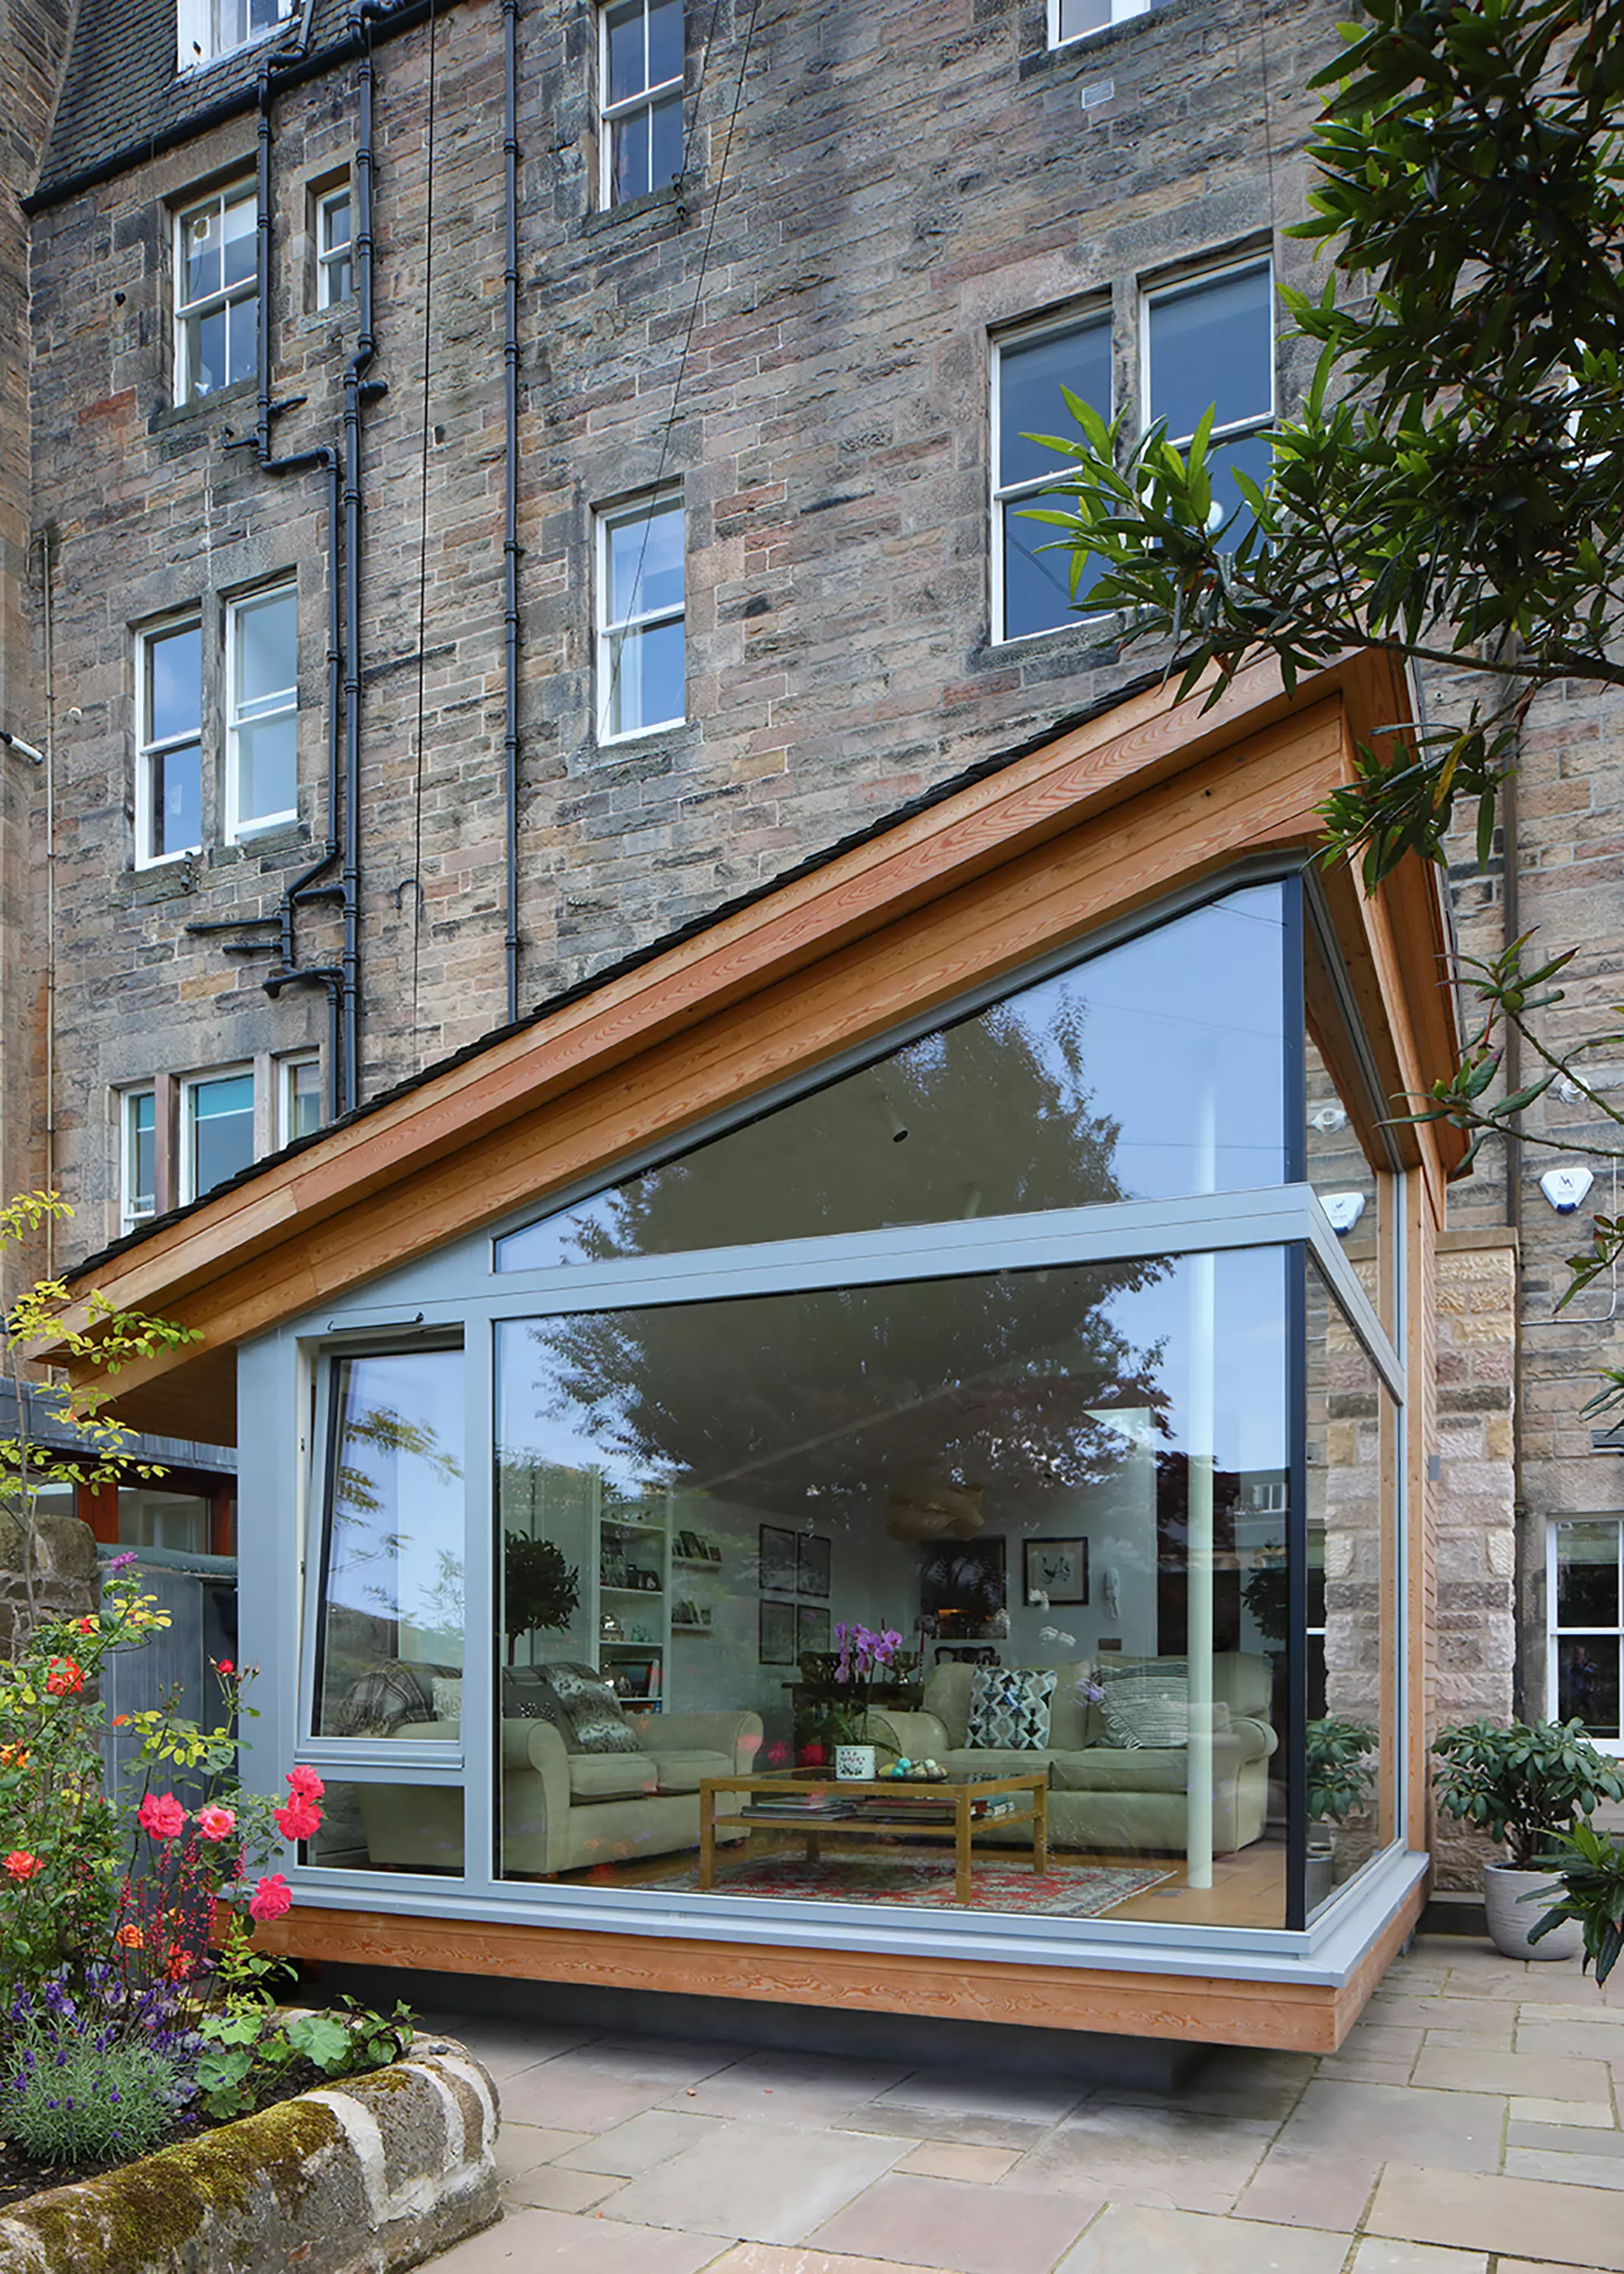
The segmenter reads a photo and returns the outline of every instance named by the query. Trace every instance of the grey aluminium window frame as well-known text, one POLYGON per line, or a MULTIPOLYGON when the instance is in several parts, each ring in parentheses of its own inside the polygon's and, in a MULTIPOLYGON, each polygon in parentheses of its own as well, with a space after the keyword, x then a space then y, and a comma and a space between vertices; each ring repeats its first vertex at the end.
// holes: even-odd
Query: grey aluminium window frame
MULTIPOLYGON (((495 1709, 495 1659, 484 1607, 494 1584, 492 1464, 474 1450, 492 1442, 495 1325, 503 1320, 844 1285, 961 1276, 981 1271, 1274 1246, 1312 1256, 1395 1404, 1400 1616, 1392 1637, 1401 1733, 1404 1722, 1404 1366, 1309 1184, 1299 1181, 1254 1189, 856 1232, 744 1247, 499 1272, 490 1233, 473 1235, 243 1350, 244 1488, 266 1491, 267 1508, 297 1506, 300 1542, 297 1568, 274 1524, 242 1525, 244 1650, 268 1665, 300 1666, 299 1686, 271 1685, 260 1730, 270 1762, 307 1761, 330 1781, 460 1785, 464 1794, 464 1874, 459 1881, 395 1871, 387 1876, 392 1911, 715 1939, 1236 1975, 1237 1978, 1342 1981, 1364 1948, 1370 1917, 1401 1899, 1425 1866, 1405 1849, 1404 1745, 1391 1766, 1396 1836, 1308 1921, 1270 1929, 909 1913, 855 1901, 820 1905, 564 1884, 520 1887, 496 1876, 496 1785, 482 1740, 495 1709), (457 1741, 446 1743, 311 1737, 323 1461, 312 1456, 328 1442, 331 1358, 443 1339, 462 1336, 467 1432, 464 1713, 457 1741), (277 1419, 295 1407, 308 1419, 297 1446, 277 1419)), ((304 1865, 286 1858, 301 1903, 376 1906, 381 1875, 356 1868, 304 1865)), ((1115 930, 1122 937, 1280 865, 1207 881, 1115 930)), ((1405 1178, 1395 1173, 1389 1240, 1402 1276, 1405 1178)), ((1040 975, 1029 969, 976 991, 988 1001, 1040 975)), ((823 1063, 788 1088, 804 1093, 832 1078, 823 1063)), ((968 1003, 921 1018, 918 1032, 962 1014, 968 1003)), ((657 1148, 663 1158, 695 1141, 691 1130, 657 1148)), ((630 1171, 625 1163, 590 1181, 597 1191, 630 1171)), ((534 1202, 495 1234, 536 1219, 534 1202)), ((1105 931, 1089 937, 1090 953, 1109 943, 1105 931)))

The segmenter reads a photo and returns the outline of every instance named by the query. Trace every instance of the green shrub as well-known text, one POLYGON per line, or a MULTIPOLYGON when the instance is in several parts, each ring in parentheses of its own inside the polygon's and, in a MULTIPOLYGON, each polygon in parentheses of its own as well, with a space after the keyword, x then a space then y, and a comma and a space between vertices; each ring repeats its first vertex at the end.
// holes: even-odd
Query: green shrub
POLYGON ((187 2091, 178 2059, 147 2044, 71 2041, 56 2044, 41 2034, 15 2049, 13 2067, 0 2092, 0 2124, 11 2145, 41 2165, 71 2166, 132 2158, 155 2148, 172 2129, 187 2091))
POLYGON ((1432 1748, 1440 1765, 1434 1776, 1438 1800, 1445 1813, 1477 1826, 1509 1849, 1514 1866, 1538 1870, 1555 1834, 1568 1830, 1580 1818, 1590 1817, 1600 1801, 1624 1799, 1624 1781, 1589 1741, 1583 1724, 1575 1718, 1565 1723, 1504 1724, 1481 1720, 1442 1732, 1432 1748))

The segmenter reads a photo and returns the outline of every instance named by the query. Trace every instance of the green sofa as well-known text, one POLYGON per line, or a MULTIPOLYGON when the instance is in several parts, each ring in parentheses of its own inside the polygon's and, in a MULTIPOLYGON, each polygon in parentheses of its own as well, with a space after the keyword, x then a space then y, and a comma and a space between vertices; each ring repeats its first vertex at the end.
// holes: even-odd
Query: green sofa
MULTIPOLYGON (((866 1733, 885 1758, 935 1758, 947 1768, 1002 1769, 1014 1775, 1046 1766, 1049 1773, 1049 1831, 1051 1845, 1106 1852, 1185 1851, 1188 1760, 1184 1746, 1127 1749, 1109 1743, 1101 1708, 1079 1695, 1078 1685, 1094 1671, 1086 1660, 1058 1667, 1051 1711, 1050 1743, 1041 1751, 992 1751, 966 1745, 974 1668, 965 1664, 942 1664, 928 1679, 921 1711, 871 1710, 866 1733)), ((1229 1854, 1260 1838, 1267 1817, 1269 1759, 1278 1744, 1268 1721, 1272 1673, 1264 1659, 1244 1653, 1222 1653, 1214 1656, 1213 1834, 1214 1851, 1229 1854)), ((1008 1827, 990 1823, 978 1837, 1028 1844, 1031 1829, 1021 1820, 1008 1827)), ((1154 1667, 1159 1660, 1120 1659, 1115 1665, 1154 1667)))

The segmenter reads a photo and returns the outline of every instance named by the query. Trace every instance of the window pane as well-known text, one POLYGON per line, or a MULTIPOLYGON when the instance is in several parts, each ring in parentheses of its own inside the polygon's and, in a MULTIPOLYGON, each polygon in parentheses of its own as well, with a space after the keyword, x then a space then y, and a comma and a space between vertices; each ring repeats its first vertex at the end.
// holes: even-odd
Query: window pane
POLYGON ((678 93, 652 105, 650 117, 652 148, 650 165, 650 187, 661 187, 680 175, 684 165, 681 95, 678 93))
POLYGON ((1002 349, 999 358, 999 486, 1004 486, 1037 478, 1066 461, 1025 437, 1036 433, 1080 439, 1061 390, 1066 387, 1109 419, 1111 408, 1110 330, 1108 320, 1002 349))
POLYGON ((127 1098, 125 1107, 127 1121, 126 1147, 126 1173, 128 1184, 125 1199, 125 1212, 130 1215, 152 1213, 155 1205, 155 1099, 150 1092, 127 1098))
POLYGON ((1006 501, 1004 505, 1004 637, 1015 638, 1077 621, 1101 570, 1091 557, 1079 581, 1075 610, 1070 586, 1070 551, 1051 549, 1066 534, 1049 523, 1026 518, 1026 511, 1034 508, 1070 510, 1074 501, 1064 495, 1037 493, 1006 501))
POLYGON ((424 1871, 440 1877, 461 1877, 463 1868, 463 1796, 455 1787, 336 1781, 328 1777, 321 1803, 322 1824, 317 1834, 301 1848, 301 1861, 337 1869, 424 1871))
POLYGON ((336 1363, 334 1385, 335 1436, 319 1611, 319 1658, 315 1729, 319 1735, 381 1737, 425 1733, 418 1725, 444 1718, 445 1692, 436 1698, 434 1682, 461 1675, 463 1616, 462 1358, 459 1349, 372 1355, 336 1363))
POLYGON ((247 281, 255 275, 258 207, 254 198, 241 199, 226 207, 223 217, 223 282, 227 287, 247 281))
POLYGON ((1620 1623, 1619 1556, 1620 1532, 1616 1521, 1561 1523, 1557 1528, 1557 1593, 1555 1624, 1561 1628, 1617 1628, 1620 1623))
POLYGON ((1613 1637, 1562 1637, 1557 1644, 1557 1718, 1562 1721, 1578 1717, 1593 1737, 1616 1739, 1620 1736, 1620 1644, 1613 1637))
POLYGON ((257 368, 257 299, 251 296, 230 303, 228 312, 229 377, 233 380, 252 375, 257 368))
POLYGON ((628 733, 657 725, 682 719, 685 701, 684 636, 680 621, 619 636, 611 644, 611 668, 614 675, 611 706, 612 731, 628 733))
POLYGON ((1286 1257, 1274 1249, 505 1322, 498 1328, 498 1512, 505 1587, 500 1675, 501 1867, 508 1875, 590 1874, 598 1893, 628 1863, 642 1889, 703 1889, 702 1806, 720 1815, 712 1893, 959 1907, 955 1850, 939 1788, 878 1788, 819 1827, 820 1854, 785 1825, 792 1773, 816 1781, 836 1743, 871 1742, 884 1758, 929 1757, 959 1783, 1005 1782, 980 1798, 966 1900, 986 1911, 1284 1923, 1284 1647, 1250 1608, 1256 1577, 1284 1559, 1286 1257), (895 1638, 893 1662, 870 1683, 841 1682, 836 1630, 858 1623, 895 1638), (1186 1856, 1212 1849, 1210 1886, 1186 1895, 1186 1856), (705 1778, 756 1777, 756 1792, 701 1796, 705 1778), (1034 1856, 1035 1786, 1047 1809, 1049 1856, 1034 1856))
POLYGON ((325 201, 322 207, 324 249, 329 250, 350 243, 350 200, 348 192, 325 201))
POLYGON ((1272 409, 1272 280, 1267 267, 1260 267, 1153 300, 1150 305, 1150 423, 1164 420, 1169 438, 1177 440, 1192 433, 1209 404, 1216 404, 1215 425, 1267 416, 1272 409))
POLYGON ((608 524, 609 579, 609 620, 613 624, 630 617, 680 606, 683 604, 683 514, 680 503, 674 501, 636 518, 608 524))
POLYGON ((282 1133, 284 1142, 312 1133, 321 1126, 324 1114, 320 1064, 314 1060, 294 1065, 287 1069, 287 1125, 282 1133))
POLYGON ((200 750, 195 743, 154 755, 149 761, 151 808, 150 821, 151 852, 155 857, 194 848, 201 843, 201 808, 200 750))
POLYGON ((649 83, 645 71, 645 0, 620 0, 620 4, 605 8, 605 13, 607 53, 606 102, 613 105, 642 91, 649 83))
POLYGON ((199 1496, 122 1487, 117 1495, 117 1534, 120 1546, 162 1548, 193 1555, 206 1554, 208 1549, 208 1502, 199 1496))
POLYGON ((239 605, 233 613, 237 636, 237 675, 235 693, 238 708, 292 689, 297 680, 297 599, 290 588, 266 599, 239 605))
POLYGON ((1283 903, 1273 883, 1231 893, 1039 983, 498 1243, 499 1268, 509 1269, 838 1232, 880 1225, 1004 1215, 1278 1182, 1284 1175, 1283 903))
POLYGON ((192 302, 221 290, 222 222, 218 206, 188 215, 183 224, 184 259, 184 300, 192 302))
POLYGON ((612 124, 613 203, 625 203, 647 193, 651 187, 650 116, 647 109, 641 109, 612 124))
POLYGON ((200 723, 200 628, 194 624, 151 636, 147 643, 148 713, 144 734, 147 742, 164 741, 199 731, 200 723))
POLYGON ((248 1073, 196 1082, 187 1091, 192 1147, 192 1187, 193 1196, 200 1195, 249 1166, 253 1159, 253 1076, 248 1073))
POLYGON ((1107 26, 1112 20, 1111 0, 1060 0, 1058 28, 1058 37, 1062 41, 1107 26))
POLYGON ((1214 493, 1214 505, 1222 517, 1216 525, 1224 531, 1224 548, 1230 551, 1237 547, 1256 517, 1233 478, 1237 468, 1262 489, 1267 489, 1272 461, 1272 441, 1267 433, 1243 436, 1214 451, 1210 463, 1214 493))
POLYGON ((242 824, 293 812, 297 806, 297 739, 295 717, 284 716, 237 728, 235 738, 237 769, 238 821, 242 824))
POLYGON ((188 333, 190 343, 188 364, 190 397, 193 399, 213 393, 226 383, 228 376, 227 364, 226 310, 218 306, 206 315, 189 320, 188 333))
POLYGON ((654 87, 680 77, 683 71, 683 11, 681 0, 653 0, 648 11, 648 84, 654 87))

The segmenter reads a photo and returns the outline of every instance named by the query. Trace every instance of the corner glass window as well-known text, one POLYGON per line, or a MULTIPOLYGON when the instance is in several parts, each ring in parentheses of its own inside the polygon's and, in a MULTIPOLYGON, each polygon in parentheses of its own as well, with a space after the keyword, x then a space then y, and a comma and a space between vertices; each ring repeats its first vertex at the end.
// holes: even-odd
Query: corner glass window
POLYGON ((233 603, 229 612, 228 764, 229 832, 235 834, 297 817, 297 592, 289 585, 233 603))
POLYGON ((176 400, 178 404, 199 401, 237 380, 253 376, 257 369, 257 193, 252 183, 222 191, 180 213, 176 222, 176 400))
POLYGON ((1258 1614, 1258 1579, 1285 1562, 1291 1461, 1286 1347, 1289 1250, 1276 1247, 505 1321, 498 1329, 497 1516, 506 1647, 498 1675, 501 1871, 654 1890, 1093 1918, 1286 1923, 1285 1772, 1292 1710, 1282 1649, 1258 1614), (878 1766, 934 1763, 935 1781, 831 1783, 837 1747, 872 1745, 878 1766))
POLYGON ((610 740, 680 722, 685 716, 684 608, 685 605, 684 516, 681 499, 673 495, 635 502, 598 516, 598 670, 600 737, 610 740))
POLYGON ((453 1738, 460 1722, 463 1639, 463 1465, 462 1354, 459 1348, 372 1353, 333 1362, 331 1442, 317 1611, 314 1734, 320 1736, 453 1738))
POLYGON ((680 176, 684 167, 682 106, 684 24, 681 0, 613 0, 600 8, 600 109, 604 203, 612 207, 635 199, 680 176))
POLYGON ((1070 438, 1077 431, 1063 391, 1069 388, 1109 421, 1112 410, 1111 334, 1109 312, 1083 322, 998 343, 994 350, 996 464, 995 508, 998 606, 996 636, 1011 639, 1072 623, 1094 577, 1086 564, 1073 603, 1069 551, 1050 549, 1062 536, 1052 525, 1024 517, 1032 508, 1068 509, 1072 501, 1043 486, 1056 472, 1069 471, 1069 462, 1033 437, 1070 438))
POLYGON ((135 794, 136 859, 139 866, 199 849, 202 842, 201 779, 201 626, 196 617, 143 633, 137 638, 138 705, 139 717, 135 794))
POLYGON ((1163 425, 1169 440, 1186 444, 1210 406, 1214 412, 1212 435, 1217 449, 1213 468, 1214 526, 1228 528, 1231 543, 1237 543, 1252 516, 1232 478, 1237 466, 1261 487, 1267 483, 1272 452, 1268 431, 1274 418, 1274 290, 1271 267, 1267 260, 1152 293, 1146 306, 1147 425, 1163 425))
POLYGON ((254 1159, 254 1081, 251 1069, 191 1079, 182 1085, 182 1201, 193 1201, 250 1166, 254 1159))
POLYGON ((1284 888, 1273 883, 1243 889, 1161 925, 596 1196, 496 1242, 498 1269, 524 1269, 939 1220, 989 1216, 1279 1183, 1287 1176, 1284 888))

